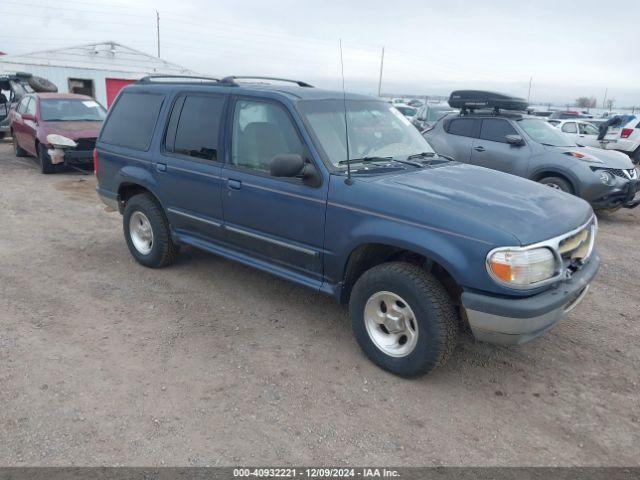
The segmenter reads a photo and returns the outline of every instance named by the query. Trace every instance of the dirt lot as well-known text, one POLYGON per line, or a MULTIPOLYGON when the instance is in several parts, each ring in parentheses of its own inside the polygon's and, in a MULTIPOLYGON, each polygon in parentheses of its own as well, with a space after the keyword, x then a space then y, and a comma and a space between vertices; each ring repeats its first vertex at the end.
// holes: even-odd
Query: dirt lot
POLYGON ((600 217, 599 249, 603 259, 602 270, 585 301, 567 319, 543 338, 520 348, 493 347, 463 337, 447 366, 413 382, 399 379, 376 368, 361 354, 351 334, 345 311, 329 299, 256 271, 195 250, 186 250, 172 268, 151 271, 134 263, 123 240, 119 213, 108 211, 94 195, 94 177, 73 173, 41 176, 32 159, 15 159, 7 142, 0 145, 0 465, 194 465, 277 464, 412 465, 640 465, 640 209, 600 217))

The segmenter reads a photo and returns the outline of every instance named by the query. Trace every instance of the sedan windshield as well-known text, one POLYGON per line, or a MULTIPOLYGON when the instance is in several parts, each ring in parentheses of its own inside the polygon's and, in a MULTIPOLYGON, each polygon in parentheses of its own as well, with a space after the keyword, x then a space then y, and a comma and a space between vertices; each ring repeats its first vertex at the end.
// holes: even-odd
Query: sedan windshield
POLYGON ((519 125, 533 141, 547 146, 564 147, 575 147, 576 145, 567 138, 557 129, 551 126, 546 120, 526 118, 518 121, 519 125))
POLYGON ((346 132, 348 130, 349 152, 349 160, 378 157, 405 159, 410 156, 434 152, 432 148, 413 125, 394 107, 384 102, 372 100, 346 100, 346 109, 347 127, 345 131, 345 103, 341 100, 311 100, 298 102, 298 107, 309 126, 316 142, 321 148, 332 165, 337 168, 346 168, 341 162, 347 161, 346 132))
POLYGON ((43 121, 103 121, 106 115, 105 109, 99 104, 93 100, 67 99, 42 99, 40 103, 40 116, 43 121))

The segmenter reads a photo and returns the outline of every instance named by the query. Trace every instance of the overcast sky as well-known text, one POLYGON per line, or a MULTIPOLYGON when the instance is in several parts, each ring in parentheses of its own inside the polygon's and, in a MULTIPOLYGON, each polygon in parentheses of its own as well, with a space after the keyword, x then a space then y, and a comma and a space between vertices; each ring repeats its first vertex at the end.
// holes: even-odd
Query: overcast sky
POLYGON ((383 93, 447 94, 455 88, 472 87, 496 89, 527 97, 529 78, 533 77, 532 102, 572 102, 577 96, 595 96, 601 104, 606 87, 618 107, 640 105, 640 1, 619 2, 613 11, 610 2, 591 0, 570 1, 458 0, 437 1, 423 0, 330 0, 307 2, 299 0, 141 0, 129 2, 118 0, 0 0, 0 50, 10 54, 109 40, 113 40, 155 55, 156 51, 155 9, 160 13, 161 55, 164 59, 207 74, 261 74, 300 78, 322 86, 334 88, 341 86, 338 39, 343 38, 346 88, 368 93, 377 92, 381 47, 385 46, 383 93))

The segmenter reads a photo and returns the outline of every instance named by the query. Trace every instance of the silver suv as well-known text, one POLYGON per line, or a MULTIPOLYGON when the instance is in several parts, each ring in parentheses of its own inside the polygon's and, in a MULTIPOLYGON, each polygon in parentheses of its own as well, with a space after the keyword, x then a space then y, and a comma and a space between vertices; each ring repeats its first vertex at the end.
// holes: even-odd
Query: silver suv
POLYGON ((434 126, 422 134, 439 154, 449 156, 460 162, 486 167, 526 178, 578 196, 586 200, 596 209, 616 210, 622 207, 632 208, 640 204, 640 198, 635 198, 639 185, 638 175, 630 159, 620 152, 583 147, 577 145, 543 119, 515 112, 490 110, 449 114, 441 119, 434 126))

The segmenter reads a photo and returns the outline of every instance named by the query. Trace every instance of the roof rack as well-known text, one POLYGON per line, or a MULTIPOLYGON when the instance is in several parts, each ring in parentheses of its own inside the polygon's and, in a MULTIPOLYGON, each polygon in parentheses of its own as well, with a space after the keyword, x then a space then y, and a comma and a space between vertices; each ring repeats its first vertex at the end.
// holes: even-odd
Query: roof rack
POLYGON ((519 111, 527 111, 528 103, 525 99, 495 92, 475 90, 458 90, 452 92, 448 101, 449 105, 453 108, 460 108, 462 113, 479 109, 493 109, 497 114, 500 110, 519 111))
POLYGON ((174 83, 178 83, 181 81, 189 82, 190 81, 200 81, 200 83, 207 83, 211 82, 215 83, 219 83, 221 81, 217 78, 204 76, 176 75, 150 75, 142 78, 137 81, 137 83, 153 83, 157 82, 174 83))
POLYGON ((252 79, 259 80, 267 80, 274 81, 287 82, 296 84, 301 87, 312 88, 314 87, 310 84, 303 81, 275 77, 261 76, 228 76, 219 81, 222 83, 226 83, 231 85, 238 86, 238 83, 234 80, 248 80, 252 79))

